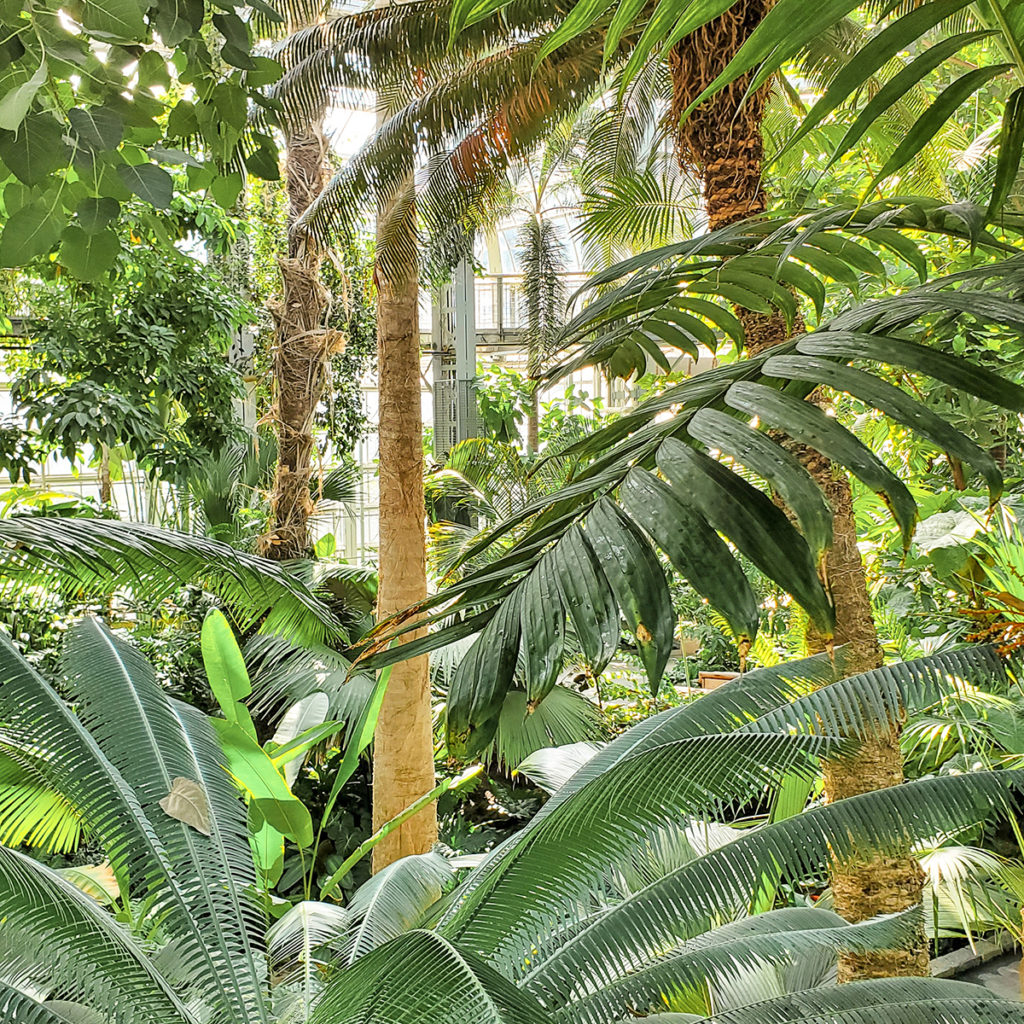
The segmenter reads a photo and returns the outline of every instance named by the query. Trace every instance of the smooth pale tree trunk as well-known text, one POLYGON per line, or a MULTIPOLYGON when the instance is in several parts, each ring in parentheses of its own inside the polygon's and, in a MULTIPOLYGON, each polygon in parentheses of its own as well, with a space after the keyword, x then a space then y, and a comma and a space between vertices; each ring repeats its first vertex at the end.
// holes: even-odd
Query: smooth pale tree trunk
MULTIPOLYGON (((379 261, 374 274, 377 288, 379 419, 379 566, 378 617, 383 619, 423 600, 427 593, 417 265, 410 259, 398 259, 398 267, 379 261)), ((428 658, 424 655, 397 663, 392 669, 375 734, 373 756, 373 826, 375 831, 435 786, 434 756, 428 658)), ((437 840, 436 804, 431 804, 382 840, 373 850, 373 869, 375 873, 402 856, 428 852, 437 840)), ((414 251, 411 223, 407 228, 414 251)))
MULTIPOLYGON (((762 117, 766 95, 763 89, 742 101, 748 82, 741 80, 697 108, 680 127, 677 153, 682 164, 702 178, 709 229, 714 230, 764 212, 762 117)), ((833 543, 824 560, 823 570, 836 610, 835 642, 849 645, 845 668, 851 674, 881 666, 882 656, 871 611, 863 563, 858 549, 850 482, 845 472, 811 449, 802 447, 795 452, 823 491, 833 510, 833 543)), ((676 47, 670 55, 674 112, 679 115, 721 71, 769 10, 774 0, 746 0, 698 30, 676 47)), ((852 922, 904 910, 921 902, 924 877, 916 859, 878 859, 831 865, 830 876, 837 911, 852 922)), ((902 722, 883 723, 878 736, 867 740, 856 757, 825 765, 824 780, 827 799, 833 801, 903 783, 903 771, 899 740, 902 722)), ((888 950, 867 954, 845 954, 840 958, 839 977, 842 982, 882 976, 923 976, 928 974, 927 942, 922 929, 919 943, 912 950, 888 950)), ((737 310, 745 329, 749 354, 757 354, 791 336, 784 317, 737 310)), ((826 648, 825 639, 812 633, 808 637, 809 654, 826 648)))
POLYGON ((322 248, 315 238, 294 226, 327 184, 327 145, 320 122, 290 127, 286 139, 285 179, 288 196, 288 253, 279 261, 282 283, 281 300, 271 308, 275 323, 274 382, 275 394, 272 416, 278 439, 278 462, 271 498, 272 522, 270 531, 261 540, 261 551, 268 557, 281 560, 309 555, 311 547, 308 522, 314 508, 310 490, 314 454, 313 419, 324 390, 328 361, 341 346, 342 336, 324 326, 330 297, 321 279, 322 248))

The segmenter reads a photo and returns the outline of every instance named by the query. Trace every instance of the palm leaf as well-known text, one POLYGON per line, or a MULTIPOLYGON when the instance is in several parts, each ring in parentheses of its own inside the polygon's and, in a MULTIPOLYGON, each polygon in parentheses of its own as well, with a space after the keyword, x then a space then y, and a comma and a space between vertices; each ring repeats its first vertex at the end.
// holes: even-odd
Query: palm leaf
POLYGON ((237 550, 219 542, 142 524, 98 519, 71 519, 15 517, 0 521, 0 584, 12 590, 41 584, 71 596, 112 593, 121 588, 134 591, 157 603, 184 586, 199 583, 224 600, 240 629, 248 629, 263 619, 263 629, 318 642, 345 640, 337 619, 316 593, 288 568, 237 550))
POLYGON ((881 1019, 894 1024, 1009 1024, 1020 1017, 1020 1004, 1002 999, 979 986, 961 982, 911 978, 864 981, 828 989, 806 991, 716 1014, 700 1020, 699 1024, 789 1024, 798 1020, 803 1024, 870 1024, 881 1019))
POLYGON ((241 1013, 265 1020, 256 963, 245 955, 252 939, 244 930, 254 924, 255 906, 226 923, 225 915, 243 903, 239 890, 254 873, 248 850, 245 812, 223 767, 220 748, 203 715, 183 705, 173 709, 152 676, 152 668, 141 670, 137 679, 117 670, 117 646, 101 627, 87 620, 79 629, 77 641, 96 658, 114 659, 110 693, 118 692, 119 701, 101 714, 103 688, 88 665, 79 666, 74 680, 112 745, 111 754, 143 788, 142 799, 85 727, 49 685, 0 637, 0 715, 10 733, 45 749, 59 749, 62 756, 40 762, 47 784, 64 796, 108 858, 123 890, 131 883, 160 902, 163 927, 186 959, 177 983, 179 991, 197 990, 216 1002, 217 1020, 241 1013), (172 788, 163 782, 181 777, 194 783, 221 821, 210 821, 211 835, 206 836, 169 816, 159 804, 172 788), (153 748, 156 738, 173 746, 151 764, 139 752, 153 748), (117 734, 122 724, 131 723, 133 714, 141 716, 128 731, 141 747, 127 747, 117 734), (144 714, 152 712, 159 723, 152 733, 144 714))
POLYGON ((439 935, 414 930, 373 951, 346 970, 328 987, 311 1018, 311 1024, 352 1024, 387 1007, 400 1007, 402 1024, 434 1024, 440 1020, 454 1024, 544 1024, 548 1018, 538 1005, 476 956, 458 950, 439 935))
MULTIPOLYGON (((195 1024, 195 1019, 165 979, 154 968, 147 954, 98 902, 38 862, 0 846, 0 914, 18 924, 21 954, 46 964, 50 985, 85 1006, 99 1011, 105 1019, 118 1022, 133 1020, 195 1024)), ((6 997, 0 987, 0 1006, 6 997)), ((6 1019, 22 1020, 18 1014, 6 1019)))

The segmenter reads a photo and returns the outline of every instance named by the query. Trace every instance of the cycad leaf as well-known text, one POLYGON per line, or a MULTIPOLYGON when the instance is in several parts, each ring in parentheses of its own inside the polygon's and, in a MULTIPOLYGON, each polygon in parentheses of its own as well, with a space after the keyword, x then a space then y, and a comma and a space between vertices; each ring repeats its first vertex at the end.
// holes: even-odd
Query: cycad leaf
POLYGON ((977 822, 980 803, 1012 813, 1024 774, 1003 771, 930 779, 842 800, 744 834, 672 872, 601 915, 540 962, 528 975, 524 986, 544 1001, 561 1001, 586 990, 608 971, 605 965, 623 961, 624 954, 632 965, 657 955, 669 942, 684 940, 707 929, 723 915, 749 905, 762 883, 765 864, 774 864, 780 872, 800 875, 821 871, 830 858, 842 861, 878 853, 893 855, 904 854, 915 841, 977 822))
POLYGON ((451 939, 481 951, 510 971, 521 971, 524 952, 540 943, 553 923, 580 912, 577 904, 615 860, 651 834, 655 827, 715 814, 734 801, 738 804, 776 782, 788 771, 811 771, 809 756, 824 748, 792 742, 789 737, 778 735, 763 743, 749 744, 729 736, 701 736, 652 747, 616 763, 615 769, 593 777, 558 803, 560 810, 547 816, 533 827, 528 842, 519 843, 500 859, 500 870, 480 877, 441 928, 451 939), (543 883, 536 873, 541 861, 545 864, 543 883))
POLYGON ((699 1024, 789 1024, 795 1020, 805 1024, 871 1024, 883 1019, 890 1024, 1011 1024, 1020 1018, 1020 1004, 1003 999, 979 986, 964 982, 915 978, 864 980, 854 984, 805 991, 731 1010, 723 1011, 701 1020, 699 1024))
MULTIPOLYGON (((51 984, 90 1008, 100 1011, 106 1019, 125 1019, 130 1012, 136 1019, 154 1024, 193 1024, 193 1017, 151 963, 148 954, 97 901, 34 860, 0 846, 0 912, 6 921, 18 923, 20 953, 45 964, 51 984)), ((4 990, 0 987, 0 1007, 5 1000, 4 990)), ((17 1012, 9 1020, 23 1020, 17 1012)))
POLYGON ((67 592, 108 594, 122 588, 138 590, 155 603, 184 586, 199 582, 226 601, 239 625, 246 629, 270 612, 279 633, 289 629, 291 637, 317 641, 345 639, 339 623, 327 606, 306 586, 282 566, 210 540, 141 524, 98 519, 60 519, 22 516, 0 520, 0 578, 9 586, 20 588, 38 583, 67 592))
POLYGON ((338 975, 325 992, 310 1019, 310 1024, 350 1024, 375 1017, 400 1021, 404 1024, 435 1024, 441 1020, 449 1024, 549 1024, 550 1017, 540 1006, 477 957, 460 951, 436 934, 414 930, 375 950, 338 975))
MULTIPOLYGON (((68 633, 61 663, 80 719, 92 739, 107 754, 139 803, 145 822, 173 869, 174 879, 160 880, 169 909, 165 927, 177 935, 182 949, 190 949, 192 971, 206 975, 206 983, 218 994, 222 1013, 245 1012, 259 1019, 263 1013, 262 986, 254 955, 261 924, 258 910, 244 891, 256 882, 247 839, 244 810, 223 768, 223 756, 205 716, 189 706, 172 704, 156 679, 153 668, 135 648, 116 638, 94 618, 85 618, 68 633), (167 814, 160 804, 172 792, 175 778, 188 779, 203 791, 209 810, 210 836, 167 814)), ((153 864, 143 877, 158 868, 153 864)))

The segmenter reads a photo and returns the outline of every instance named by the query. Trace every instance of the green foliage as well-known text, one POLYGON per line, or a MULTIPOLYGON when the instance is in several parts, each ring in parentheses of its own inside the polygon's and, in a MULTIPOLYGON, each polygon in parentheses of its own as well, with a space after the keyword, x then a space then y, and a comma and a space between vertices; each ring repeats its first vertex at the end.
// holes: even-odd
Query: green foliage
POLYGON ((173 248, 163 226, 176 188, 170 168, 185 168, 190 189, 207 191, 230 208, 238 189, 228 187, 243 166, 264 177, 277 178, 276 148, 270 135, 247 124, 247 103, 260 87, 280 76, 280 67, 269 58, 251 55, 251 28, 232 6, 170 0, 85 0, 68 5, 36 0, 28 5, 6 3, 0 10, 0 190, 4 227, 0 242, 4 266, 21 266, 54 253, 62 268, 82 280, 96 280, 116 263, 123 241, 118 232, 121 208, 139 198, 144 205, 141 223, 161 236, 166 253, 173 248))
POLYGON ((122 447, 147 471, 167 481, 180 483, 240 433, 233 402, 241 395, 241 378, 224 357, 235 330, 248 315, 247 307, 196 261, 179 253, 175 258, 156 248, 140 245, 121 251, 116 269, 100 282, 78 285, 59 279, 38 296, 34 339, 16 364, 11 396, 23 411, 29 433, 7 458, 3 468, 25 478, 25 444, 41 456, 57 450, 72 461, 122 447))
POLYGON ((764 887, 766 863, 793 879, 819 875, 829 858, 903 852, 914 842, 964 827, 984 812, 1011 809, 1021 784, 1017 771, 983 772, 931 779, 822 806, 757 828, 734 830, 715 822, 715 815, 767 799, 784 780, 815 775, 819 755, 844 756, 822 732, 842 721, 847 736, 864 735, 898 707, 913 707, 966 681, 991 685, 1019 669, 985 648, 835 682, 827 657, 755 673, 637 726, 595 754, 556 792, 527 828, 486 858, 450 896, 451 867, 435 854, 399 863, 354 896, 347 913, 330 904, 305 902, 286 914, 269 934, 249 894, 257 884, 246 840, 245 809, 221 764, 214 733, 203 715, 168 699, 137 650, 87 620, 69 636, 61 679, 75 711, 0 639, 0 723, 53 755, 40 759, 41 782, 64 798, 111 863, 112 909, 42 864, 0 846, 0 911, 6 920, 0 965, 28 972, 4 975, 0 1006, 47 1021, 57 994, 71 1012, 162 1023, 229 1020, 346 1022, 368 1013, 421 1024, 542 1021, 589 1024, 667 1009, 729 1019, 781 1021, 843 1019, 846 1008, 910 1002, 930 1020, 961 1024, 1003 1020, 1013 1005, 953 985, 913 980, 833 988, 826 979, 837 952, 899 947, 914 940, 919 920, 912 914, 851 926, 822 908, 790 907, 751 917, 745 912, 764 887), (187 791, 187 806, 166 798, 187 791), (753 980, 768 971, 772 988, 753 980))

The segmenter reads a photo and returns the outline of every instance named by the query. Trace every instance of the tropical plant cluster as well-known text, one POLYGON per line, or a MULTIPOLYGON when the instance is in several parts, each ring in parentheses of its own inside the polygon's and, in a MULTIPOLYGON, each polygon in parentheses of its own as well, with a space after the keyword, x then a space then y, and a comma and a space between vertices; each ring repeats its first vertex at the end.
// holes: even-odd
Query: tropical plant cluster
POLYGON ((8 482, 0 493, 0 1019, 24 1024, 351 1024, 367 1020, 420 1024, 865 1024, 982 1024, 1022 1020, 1019 986, 932 978, 937 957, 990 943, 1014 978, 1024 934, 1024 526, 1024 178, 1024 16, 1015 0, 624 0, 411 0, 402 4, 208 0, 0 1, 0 468, 8 482), (475 379, 459 310, 478 303, 473 277, 497 281, 498 338, 478 331, 475 379), (436 445, 423 411, 459 389, 458 441, 436 445), (428 295, 436 330, 424 339, 428 295))

